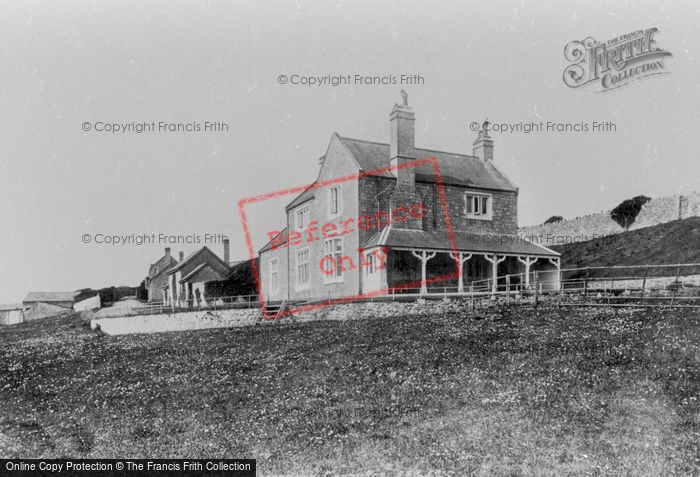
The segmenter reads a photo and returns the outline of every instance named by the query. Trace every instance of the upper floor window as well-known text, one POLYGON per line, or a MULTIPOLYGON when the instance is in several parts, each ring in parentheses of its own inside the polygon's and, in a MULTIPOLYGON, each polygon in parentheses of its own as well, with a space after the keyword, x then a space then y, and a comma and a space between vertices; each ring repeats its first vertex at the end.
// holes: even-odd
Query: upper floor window
POLYGON ((310 208, 307 206, 296 211, 296 229, 299 230, 305 229, 308 226, 310 218, 310 208))
POLYGON ((492 220, 492 197, 490 194, 486 194, 467 192, 465 195, 465 215, 469 218, 473 218, 487 220, 492 220))
POLYGON ((342 205, 341 186, 337 185, 330 188, 328 192, 329 197, 328 204, 328 215, 332 217, 340 214, 342 210, 342 205))

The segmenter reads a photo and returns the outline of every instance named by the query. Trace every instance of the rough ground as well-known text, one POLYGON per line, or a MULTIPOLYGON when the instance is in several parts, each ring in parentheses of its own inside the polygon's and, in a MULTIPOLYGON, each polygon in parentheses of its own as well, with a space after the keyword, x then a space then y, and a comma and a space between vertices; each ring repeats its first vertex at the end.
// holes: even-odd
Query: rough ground
POLYGON ((319 322, 161 334, 110 337, 91 331, 76 317, 50 319, 0 328, 0 457, 257 457, 260 474, 325 475, 404 471, 453 475, 693 475, 700 473, 700 330, 697 311, 576 309, 503 309, 470 313, 462 311, 408 317, 319 322))

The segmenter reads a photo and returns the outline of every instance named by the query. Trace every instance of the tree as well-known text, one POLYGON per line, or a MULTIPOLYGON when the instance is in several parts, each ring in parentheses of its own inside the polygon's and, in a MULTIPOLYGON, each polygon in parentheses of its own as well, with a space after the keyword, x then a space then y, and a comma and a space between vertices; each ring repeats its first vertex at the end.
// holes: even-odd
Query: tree
POLYGON ((545 225, 562 221, 564 217, 555 215, 553 216, 552 216, 545 221, 544 224, 545 225))
POLYGON ((651 200, 651 198, 641 195, 622 202, 610 212, 610 217, 619 225, 627 231, 631 225, 635 222, 636 218, 641 210, 642 206, 651 200))
MULTIPOLYGON (((257 295, 257 289, 256 282, 253 271, 253 260, 247 260, 232 267, 227 279, 219 281, 215 281, 207 282, 205 286, 205 295, 208 297, 225 297, 245 295, 257 295)), ((255 266, 258 267, 258 259, 256 258, 255 266)))

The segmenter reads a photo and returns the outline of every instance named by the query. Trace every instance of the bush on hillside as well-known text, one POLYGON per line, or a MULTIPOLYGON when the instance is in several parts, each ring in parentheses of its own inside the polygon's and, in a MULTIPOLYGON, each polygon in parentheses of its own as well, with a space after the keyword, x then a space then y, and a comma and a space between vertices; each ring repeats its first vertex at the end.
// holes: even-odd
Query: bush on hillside
POLYGON ((646 196, 640 195, 622 202, 618 206, 611 210, 610 217, 619 225, 627 231, 633 223, 641 210, 642 206, 651 200, 651 198, 646 196))
POLYGON ((545 225, 549 224, 563 221, 563 217, 561 216, 553 215, 555 216, 552 216, 545 221, 543 225, 545 225))

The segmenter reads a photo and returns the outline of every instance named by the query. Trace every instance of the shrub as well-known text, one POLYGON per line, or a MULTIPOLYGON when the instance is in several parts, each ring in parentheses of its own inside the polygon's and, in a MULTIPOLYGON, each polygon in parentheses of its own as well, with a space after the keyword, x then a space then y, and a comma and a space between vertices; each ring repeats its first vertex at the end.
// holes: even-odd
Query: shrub
POLYGON ((554 215, 547 219, 544 223, 544 225, 563 221, 563 217, 561 216, 554 215))
POLYGON ((610 212, 610 217, 619 225, 627 231, 636 219, 643 205, 651 200, 650 198, 642 195, 640 195, 622 202, 610 212))

